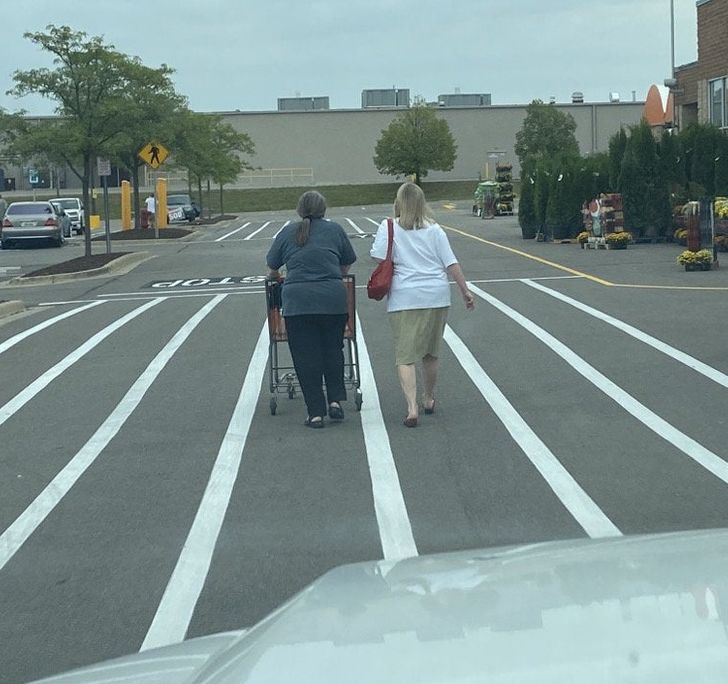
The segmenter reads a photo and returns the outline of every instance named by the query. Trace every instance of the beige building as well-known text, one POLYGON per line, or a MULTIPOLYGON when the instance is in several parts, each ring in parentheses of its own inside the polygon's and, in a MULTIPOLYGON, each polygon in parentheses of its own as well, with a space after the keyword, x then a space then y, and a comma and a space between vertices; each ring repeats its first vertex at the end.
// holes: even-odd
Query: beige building
MULTIPOLYGON (((256 155, 251 162, 260 168, 240 178, 238 185, 254 187, 264 186, 346 184, 385 182, 388 178, 379 174, 373 162, 374 150, 381 133, 401 110, 391 109, 370 110, 337 110, 286 112, 226 112, 223 118, 237 130, 247 133, 255 143, 256 155)), ((493 173, 495 161, 504 161, 514 164, 514 176, 519 177, 518 162, 514 154, 515 134, 521 127, 526 114, 526 105, 482 107, 440 107, 437 113, 447 121, 457 144, 457 159, 451 172, 431 171, 427 180, 450 180, 473 179, 493 173)), ((618 103, 556 104, 557 109, 573 116, 577 125, 576 134, 582 154, 607 151, 609 138, 621 127, 638 123, 643 113, 644 102, 618 103)))

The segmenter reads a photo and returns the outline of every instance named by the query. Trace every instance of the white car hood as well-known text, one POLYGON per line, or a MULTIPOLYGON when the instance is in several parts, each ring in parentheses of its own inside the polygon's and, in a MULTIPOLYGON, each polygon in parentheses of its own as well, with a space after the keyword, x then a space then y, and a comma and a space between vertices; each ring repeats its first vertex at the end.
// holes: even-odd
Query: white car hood
MULTIPOLYGON (((672 683, 725 682, 728 671, 728 530, 549 544, 438 555, 401 561, 356 564, 332 570, 243 636, 229 641, 183 678, 124 678, 125 684, 175 683, 196 684, 348 683, 442 684, 446 682, 516 684, 555 682, 623 683, 638 682, 672 683)), ((185 646, 195 647, 199 639, 176 647, 147 653, 135 658, 182 656, 185 646)), ((48 680, 75 684, 111 681, 110 678, 48 680)))

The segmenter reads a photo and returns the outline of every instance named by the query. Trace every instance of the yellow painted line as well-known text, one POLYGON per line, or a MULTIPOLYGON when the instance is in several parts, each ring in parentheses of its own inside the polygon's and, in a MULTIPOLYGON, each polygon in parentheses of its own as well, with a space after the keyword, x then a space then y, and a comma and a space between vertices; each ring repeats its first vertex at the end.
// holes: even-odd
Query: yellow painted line
POLYGON ((632 289, 645 289, 685 291, 710 291, 723 292, 728 291, 728 287, 716 286, 695 286, 661 285, 616 283, 597 277, 522 251, 517 249, 493 242, 452 227, 443 225, 443 228, 496 248, 501 249, 537 262, 597 283, 605 286, 632 289))
POLYGON ((456 205, 451 203, 446 203, 442 205, 445 209, 447 209, 452 210, 456 208, 456 205))
POLYGON ((501 249, 537 262, 582 278, 587 279, 602 285, 611 287, 616 285, 611 282, 598 277, 548 260, 522 251, 517 249, 496 243, 479 237, 449 226, 442 226, 446 229, 496 248, 501 249))

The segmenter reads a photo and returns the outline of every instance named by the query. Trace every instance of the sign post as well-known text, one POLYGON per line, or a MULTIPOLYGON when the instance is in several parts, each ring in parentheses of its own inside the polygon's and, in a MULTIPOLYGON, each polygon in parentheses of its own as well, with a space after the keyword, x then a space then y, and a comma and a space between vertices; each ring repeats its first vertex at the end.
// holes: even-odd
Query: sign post
POLYGON ((104 216, 105 226, 106 249, 107 254, 111 253, 110 226, 108 187, 108 178, 111 174, 111 166, 110 161, 99 158, 97 158, 98 175, 102 179, 103 187, 104 216))

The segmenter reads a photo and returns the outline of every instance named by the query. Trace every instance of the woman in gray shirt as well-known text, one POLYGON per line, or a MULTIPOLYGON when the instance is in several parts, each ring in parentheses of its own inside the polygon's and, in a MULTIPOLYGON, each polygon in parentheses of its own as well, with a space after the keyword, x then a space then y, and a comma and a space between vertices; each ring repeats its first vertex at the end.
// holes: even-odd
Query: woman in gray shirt
POLYGON ((285 264, 287 272, 282 290, 282 308, 292 359, 309 414, 304 424, 313 428, 324 427, 324 416, 328 415, 333 420, 341 420, 345 417, 340 403, 347 399, 344 378, 343 337, 348 315, 346 290, 342 278, 356 259, 350 240, 340 225, 325 219, 326 203, 324 196, 315 191, 308 191, 299 198, 297 212, 302 220, 298 223, 290 224, 280 231, 267 255, 267 263, 272 277, 278 277, 278 271, 285 264), (324 379, 326 386, 326 398, 323 391, 324 379))

